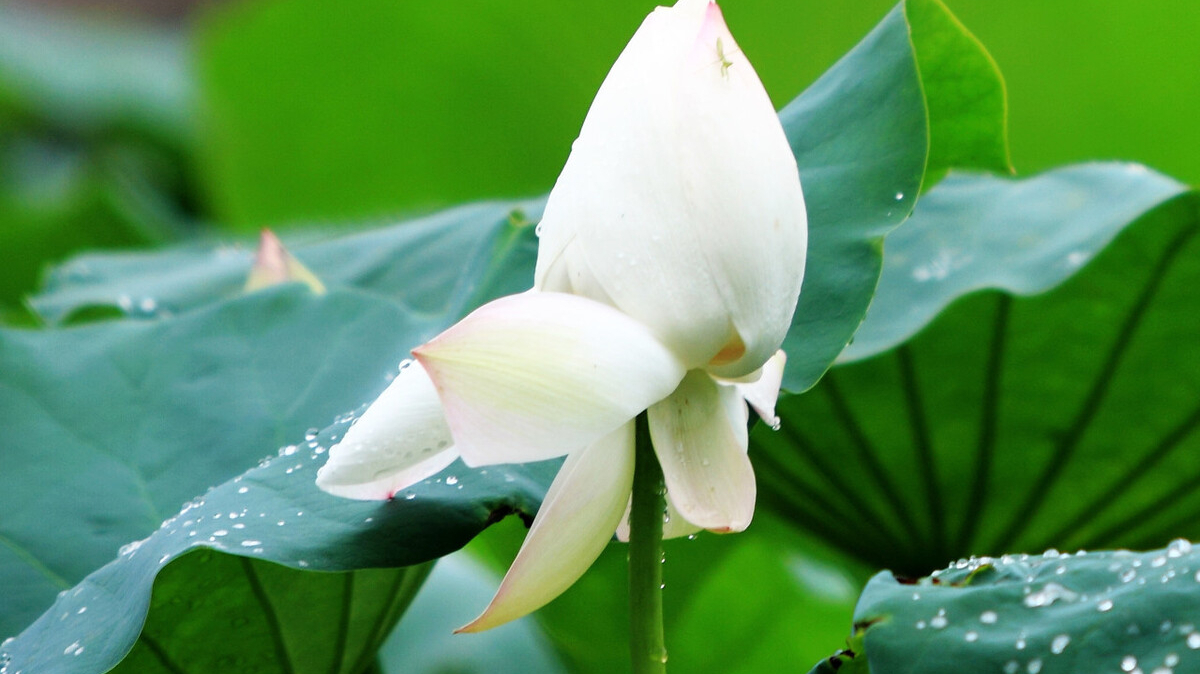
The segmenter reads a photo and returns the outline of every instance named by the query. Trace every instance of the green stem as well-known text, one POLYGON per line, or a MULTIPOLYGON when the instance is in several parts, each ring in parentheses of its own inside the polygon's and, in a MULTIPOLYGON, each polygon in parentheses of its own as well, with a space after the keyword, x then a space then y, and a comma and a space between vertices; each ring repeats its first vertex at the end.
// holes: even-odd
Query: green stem
POLYGON ((652 448, 645 412, 637 420, 635 468, 630 519, 629 554, 630 613, 630 639, 633 674, 665 674, 667 655, 663 631, 662 584, 663 553, 662 540, 666 502, 662 471, 652 448))

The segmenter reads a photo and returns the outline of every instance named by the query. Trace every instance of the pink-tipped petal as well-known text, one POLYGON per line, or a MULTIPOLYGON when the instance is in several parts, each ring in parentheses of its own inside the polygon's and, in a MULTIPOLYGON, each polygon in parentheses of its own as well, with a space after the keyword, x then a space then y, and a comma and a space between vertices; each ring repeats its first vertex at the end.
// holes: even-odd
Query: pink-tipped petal
POLYGON ((545 460, 582 449, 619 427, 675 388, 685 369, 644 325, 608 306, 584 298, 559 293, 529 292, 490 302, 414 352, 436 384, 456 446, 468 466, 545 460))
POLYGON ((395 493, 440 472, 458 457, 435 390, 425 370, 415 362, 405 367, 379 397, 347 431, 345 437, 330 449, 327 463, 318 471, 317 486, 328 493, 353 499, 380 500, 391 498, 395 493))
POLYGON ((780 421, 775 412, 775 407, 782 382, 786 360, 786 353, 780 349, 761 369, 759 378, 752 382, 736 384, 736 388, 764 422, 773 427, 777 427, 780 421))
POLYGON ((673 503, 683 518, 695 525, 717 532, 743 531, 751 522, 756 496, 755 478, 747 455, 746 406, 735 387, 718 384, 703 371, 694 370, 689 372, 672 395, 649 409, 649 427, 654 448, 662 467, 667 488, 673 503))
POLYGON ((481 615, 457 632, 478 632, 498 626, 534 611, 558 596, 583 575, 610 541, 630 496, 634 470, 634 424, 629 422, 585 449, 569 454, 553 483, 518 554, 490 604, 481 615))

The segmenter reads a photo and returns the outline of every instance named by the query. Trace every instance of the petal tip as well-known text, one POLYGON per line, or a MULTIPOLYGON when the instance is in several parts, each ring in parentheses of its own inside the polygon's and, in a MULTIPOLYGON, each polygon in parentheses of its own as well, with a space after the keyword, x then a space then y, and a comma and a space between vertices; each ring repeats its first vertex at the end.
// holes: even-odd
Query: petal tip
POLYGON ((453 634, 472 634, 486 631, 505 624, 521 616, 514 616, 497 618, 493 610, 496 603, 495 597, 492 602, 478 617, 466 624, 454 630, 453 634))

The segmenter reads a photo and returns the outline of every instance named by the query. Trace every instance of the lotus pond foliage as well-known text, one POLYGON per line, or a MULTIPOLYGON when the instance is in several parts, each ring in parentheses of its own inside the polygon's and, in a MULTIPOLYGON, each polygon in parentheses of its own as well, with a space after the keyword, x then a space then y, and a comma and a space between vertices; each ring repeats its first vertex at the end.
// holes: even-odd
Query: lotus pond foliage
POLYGON ((753 3, 682 0, 673 8, 612 6, 606 14, 530 1, 545 12, 517 22, 518 6, 466 18, 437 45, 427 43, 444 10, 365 3, 351 18, 325 18, 312 3, 226 3, 196 13, 187 31, 0 5, 0 102, 0 153, 9 182, 0 188, 1 241, 21 262, 0 275, 0 417, 6 430, 0 466, 0 670, 3 674, 135 672, 729 672, 1189 672, 1200 668, 1200 564, 1192 545, 1200 518, 1200 372, 1194 292, 1200 197, 1187 185, 1139 163, 1100 160, 1020 174, 1010 158, 1008 94, 995 59, 940 0, 901 1, 822 74, 808 61, 835 41, 788 49, 795 68, 781 69, 779 36, 794 32, 753 3), (479 101, 503 73, 526 71, 538 113, 491 106, 496 142, 443 171, 432 145, 457 117, 363 107, 343 118, 331 111, 367 92, 479 101), (281 45, 287 35, 314 35, 307 60, 281 46, 273 66, 254 66, 249 45, 281 45), (501 26, 526 36, 523 21, 548 27, 507 60, 494 58, 501 26), (392 119, 429 129, 406 148, 411 180, 388 168, 408 128, 386 135, 392 119), (551 50, 577 69, 577 89, 554 101, 550 64, 551 50), (301 80, 323 92, 289 117, 272 116, 301 80), (409 60, 386 31, 402 14, 416 52, 409 60), (346 40, 381 58, 354 75, 346 40), (811 80, 794 100, 772 88, 801 71, 811 80), (543 137, 510 133, 543 117, 543 137), (311 80, 277 70, 305 62, 311 80), (339 169, 343 150, 364 160, 339 169))

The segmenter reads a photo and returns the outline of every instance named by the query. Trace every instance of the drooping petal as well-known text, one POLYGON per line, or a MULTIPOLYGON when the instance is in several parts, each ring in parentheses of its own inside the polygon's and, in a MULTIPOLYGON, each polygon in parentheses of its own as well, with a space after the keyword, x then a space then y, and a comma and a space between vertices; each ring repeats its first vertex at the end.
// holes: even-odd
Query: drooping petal
POLYGON ((602 84, 544 211, 535 288, 577 293, 613 305, 646 324, 692 368, 706 367, 721 376, 738 377, 761 367, 776 350, 789 328, 803 274, 807 237, 806 215, 796 164, 774 110, 758 78, 729 33, 716 5, 703 0, 681 0, 674 8, 658 8, 645 20, 602 84))
POLYGON ((686 520, 700 527, 719 532, 741 531, 748 526, 752 518, 756 494, 754 474, 746 452, 748 437, 746 426, 748 415, 745 403, 735 387, 719 385, 703 371, 693 370, 688 373, 679 386, 668 398, 650 407, 648 416, 651 439, 662 467, 668 492, 674 505, 686 520))
POLYGON ((786 360, 786 353, 780 349, 763 367, 757 380, 752 382, 734 384, 736 388, 764 422, 773 427, 778 426, 780 422, 774 411, 783 377, 786 360))
POLYGON ((317 486, 334 495, 364 500, 392 498, 394 493, 441 471, 458 457, 434 386, 424 368, 416 363, 409 363, 379 397, 347 431, 345 437, 330 449, 327 463, 318 471, 317 486))
POLYGON ((480 308, 414 352, 436 384, 458 450, 468 466, 545 460, 581 449, 614 430, 675 388, 685 369, 644 325, 608 306, 583 298, 559 293, 529 292, 496 300, 480 308))
MULTIPOLYGON (((689 522, 679 512, 674 505, 668 492, 666 510, 664 515, 663 538, 670 539, 690 536, 704 529, 689 522)), ((630 526, 629 519, 632 501, 629 501, 616 532, 617 539, 622 542, 628 542, 630 533, 630 526)))
POLYGON ((569 454, 553 483, 518 554, 491 603, 479 617, 457 631, 474 632, 489 629, 532 612, 558 596, 583 575, 610 541, 630 495, 634 470, 634 424, 629 422, 585 449, 569 454))

